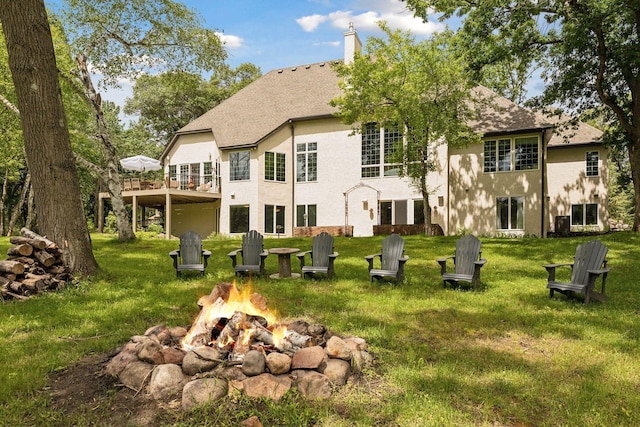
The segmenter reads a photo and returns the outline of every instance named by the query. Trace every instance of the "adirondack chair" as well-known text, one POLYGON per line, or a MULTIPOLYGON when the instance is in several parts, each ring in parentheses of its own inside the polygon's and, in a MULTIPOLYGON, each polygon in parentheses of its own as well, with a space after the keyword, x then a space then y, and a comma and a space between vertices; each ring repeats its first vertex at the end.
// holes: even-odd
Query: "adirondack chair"
POLYGON ((228 254, 232 261, 232 265, 235 271, 236 276, 243 274, 251 274, 256 273, 262 275, 266 274, 265 265, 265 260, 269 253, 263 249, 263 236, 255 230, 251 230, 243 235, 241 248, 233 251, 228 254), (240 254, 243 263, 239 264, 237 258, 240 254))
POLYGON ((543 265, 548 273, 548 282, 547 287, 549 290, 550 298, 554 297, 554 292, 557 291, 567 295, 578 293, 584 294, 584 303, 588 304, 591 299, 602 301, 606 300, 605 291, 606 278, 611 268, 607 268, 607 262, 606 257, 608 249, 603 243, 597 240, 593 240, 577 246, 573 263, 563 264, 555 264, 543 265), (571 266, 571 277, 570 282, 561 282, 556 280, 556 267, 571 266), (600 292, 595 291, 596 281, 599 276, 602 276, 600 292))
POLYGON ((176 270, 177 277, 180 277, 182 271, 200 271, 203 276, 208 263, 208 259, 211 255, 211 252, 202 248, 202 240, 199 234, 193 231, 188 231, 180 236, 180 246, 178 250, 171 251, 169 255, 173 260, 173 265, 176 270))
POLYGON ((385 278, 392 278, 398 283, 402 283, 404 279, 404 266, 409 257, 404 254, 404 240, 398 235, 394 233, 383 240, 381 252, 376 254, 369 255, 365 257, 368 263, 370 282, 373 282, 374 278, 379 281, 385 278), (380 259, 380 269, 374 269, 374 260, 376 257, 380 259))
POLYGON ((472 235, 467 235, 457 240, 456 245, 455 254, 452 256, 436 259, 441 268, 441 273, 444 287, 449 283, 452 287, 458 285, 462 281, 471 283, 473 287, 477 287, 480 283, 480 270, 487 260, 481 257, 481 243, 479 239, 472 235), (447 260, 453 260, 454 268, 454 272, 447 272, 447 260))
POLYGON ((301 272, 304 279, 308 276, 313 276, 319 273, 326 274, 328 278, 334 277, 334 262, 339 254, 334 251, 334 238, 326 232, 321 232, 312 239, 312 250, 296 254, 300 262, 301 272), (305 265, 305 259, 307 254, 311 257, 311 265, 305 265))

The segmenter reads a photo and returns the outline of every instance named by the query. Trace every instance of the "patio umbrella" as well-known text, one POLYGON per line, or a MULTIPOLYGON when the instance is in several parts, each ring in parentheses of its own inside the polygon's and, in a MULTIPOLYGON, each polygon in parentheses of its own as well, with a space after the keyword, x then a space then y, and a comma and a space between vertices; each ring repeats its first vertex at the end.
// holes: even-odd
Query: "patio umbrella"
POLYGON ((160 170, 162 167, 159 160, 154 159, 143 155, 137 155, 135 156, 129 157, 121 159, 120 163, 124 169, 137 171, 141 172, 148 171, 160 170))

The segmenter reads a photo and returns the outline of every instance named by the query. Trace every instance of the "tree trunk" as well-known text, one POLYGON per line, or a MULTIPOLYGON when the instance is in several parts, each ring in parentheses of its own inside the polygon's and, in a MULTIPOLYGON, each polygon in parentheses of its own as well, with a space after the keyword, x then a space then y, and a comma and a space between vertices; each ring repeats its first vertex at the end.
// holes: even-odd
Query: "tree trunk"
POLYGON ((92 252, 90 237, 82 206, 80 189, 63 106, 54 49, 44 0, 2 1, 0 6, 0 19, 5 37, 11 71, 17 98, 25 144, 26 157, 31 176, 40 232, 52 240, 60 243, 65 262, 74 274, 91 275, 99 268, 92 252))
POLYGON ((25 222, 25 228, 32 229, 34 228, 35 216, 35 211, 34 200, 33 189, 30 185, 27 206, 27 216, 25 222))
POLYGON ((5 207, 4 209, 6 199, 8 183, 8 171, 5 171, 5 175, 3 181, 2 192, 0 196, 0 236, 4 236, 5 228, 5 217, 4 219, 5 207))
POLYGON ((634 215, 633 232, 640 232, 640 137, 629 136, 630 143, 628 147, 630 166, 634 190, 634 215))
POLYGON ((19 199, 14 208, 8 225, 7 236, 13 236, 13 229, 15 228, 18 218, 22 211, 25 201, 27 197, 27 192, 29 188, 31 179, 30 173, 27 171, 27 175, 22 187, 19 199))
POLYGON ((124 201, 122 196, 118 168, 118 162, 117 153, 115 147, 111 141, 109 131, 106 123, 101 105, 101 97, 96 91, 90 76, 85 56, 80 53, 76 59, 80 73, 82 83, 85 91, 84 95, 92 107, 95 113, 97 127, 101 150, 106 164, 106 168, 90 167, 99 174, 101 179, 106 183, 110 196, 112 209, 116 217, 119 241, 121 242, 128 241, 135 239, 135 235, 130 222, 124 201))

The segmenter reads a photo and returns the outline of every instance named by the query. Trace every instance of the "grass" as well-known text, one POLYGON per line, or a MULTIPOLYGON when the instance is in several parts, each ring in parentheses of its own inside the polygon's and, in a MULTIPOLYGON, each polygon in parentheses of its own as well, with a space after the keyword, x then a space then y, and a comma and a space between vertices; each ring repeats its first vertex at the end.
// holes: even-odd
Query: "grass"
MULTIPOLYGON (((282 318, 301 318, 323 324, 340 334, 353 334, 366 339, 377 363, 365 373, 362 384, 347 386, 326 402, 305 402, 293 395, 276 404, 243 399, 183 414, 176 410, 165 418, 166 425, 234 425, 257 413, 265 426, 368 426, 463 425, 474 426, 640 426, 640 317, 638 311, 640 296, 640 237, 629 232, 600 236, 609 249, 608 302, 587 304, 560 295, 549 300, 543 263, 571 261, 576 245, 590 238, 542 239, 483 239, 483 256, 489 260, 482 270, 482 290, 443 289, 436 258, 452 253, 456 237, 406 236, 406 282, 402 285, 369 283, 364 255, 378 251, 383 237, 359 238, 336 238, 336 279, 329 281, 256 279, 251 285, 282 318)), ((61 371, 88 355, 109 352, 154 325, 186 326, 198 312, 197 300, 220 282, 234 280, 228 252, 238 246, 238 240, 227 238, 206 239, 205 247, 213 252, 206 276, 176 279, 168 253, 178 242, 144 238, 129 244, 118 244, 111 235, 93 235, 94 252, 102 270, 96 277, 73 284, 65 290, 25 300, 0 302, 0 425, 106 425, 110 394, 91 411, 67 415, 52 407, 45 390, 53 373, 61 371)), ((307 238, 265 239, 265 247, 288 246, 306 248, 311 244, 307 238)), ((277 256, 267 258, 267 271, 277 272, 277 256)), ((11 246, 6 238, 0 238, 0 252, 11 246)))

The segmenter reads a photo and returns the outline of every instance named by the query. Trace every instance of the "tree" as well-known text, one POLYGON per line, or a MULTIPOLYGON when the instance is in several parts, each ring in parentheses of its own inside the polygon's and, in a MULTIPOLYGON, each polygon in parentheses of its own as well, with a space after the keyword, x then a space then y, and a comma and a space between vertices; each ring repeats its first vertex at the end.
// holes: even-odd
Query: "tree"
POLYGON ((618 125, 624 134, 623 140, 617 143, 625 147, 628 153, 635 196, 633 230, 640 231, 640 38, 637 31, 640 26, 640 3, 621 0, 547 1, 521 1, 495 0, 490 7, 482 3, 459 0, 404 0, 417 15, 426 19, 428 9, 441 12, 444 20, 456 15, 464 20, 460 33, 477 60, 476 69, 486 64, 502 64, 507 67, 512 61, 535 52, 542 58, 543 76, 547 84, 543 94, 537 100, 540 106, 562 106, 577 114, 602 106, 610 110, 613 120, 609 125, 618 125))
POLYGON ((177 131, 191 121, 202 115, 260 76, 260 69, 252 64, 245 63, 234 69, 225 64, 215 69, 209 81, 205 80, 200 74, 175 71, 153 75, 144 75, 138 78, 133 89, 133 97, 127 99, 124 111, 128 114, 139 116, 138 123, 148 129, 159 144, 166 145, 177 131))
POLYGON ((0 4, 0 19, 9 56, 9 64, 14 84, 24 138, 27 162, 30 170, 40 232, 61 246, 65 260, 74 274, 91 275, 99 268, 93 255, 90 238, 82 207, 76 169, 73 158, 58 78, 53 41, 43 0, 25 0, 21 2, 2 0, 0 4))
POLYGON ((135 238, 122 197, 118 170, 119 162, 117 147, 112 138, 98 89, 117 85, 120 79, 134 79, 146 70, 198 72, 211 70, 219 66, 226 57, 221 41, 214 31, 203 27, 201 18, 180 3, 170 0, 65 0, 66 7, 59 12, 78 68, 65 78, 83 95, 95 114, 96 129, 95 139, 100 147, 102 159, 98 164, 76 154, 78 162, 98 175, 105 184, 111 197, 111 204, 116 217, 120 242, 135 238), (92 73, 102 75, 97 89, 92 80, 92 73))
POLYGON ((446 34, 418 43, 409 32, 391 31, 384 22, 380 26, 387 36, 387 40, 372 37, 367 40, 365 55, 357 54, 353 62, 349 64, 337 64, 335 68, 341 80, 340 85, 344 95, 331 101, 331 105, 339 107, 339 115, 344 123, 351 125, 354 132, 362 132, 362 127, 372 123, 387 130, 397 131, 402 137, 394 145, 392 158, 403 166, 399 169, 399 176, 409 178, 412 184, 422 195, 425 221, 425 235, 431 235, 431 210, 428 196, 434 189, 428 186, 428 174, 434 170, 435 148, 440 144, 445 143, 455 146, 479 141, 479 137, 466 123, 475 116, 472 100, 472 87, 460 60, 451 56, 448 47, 446 34))

